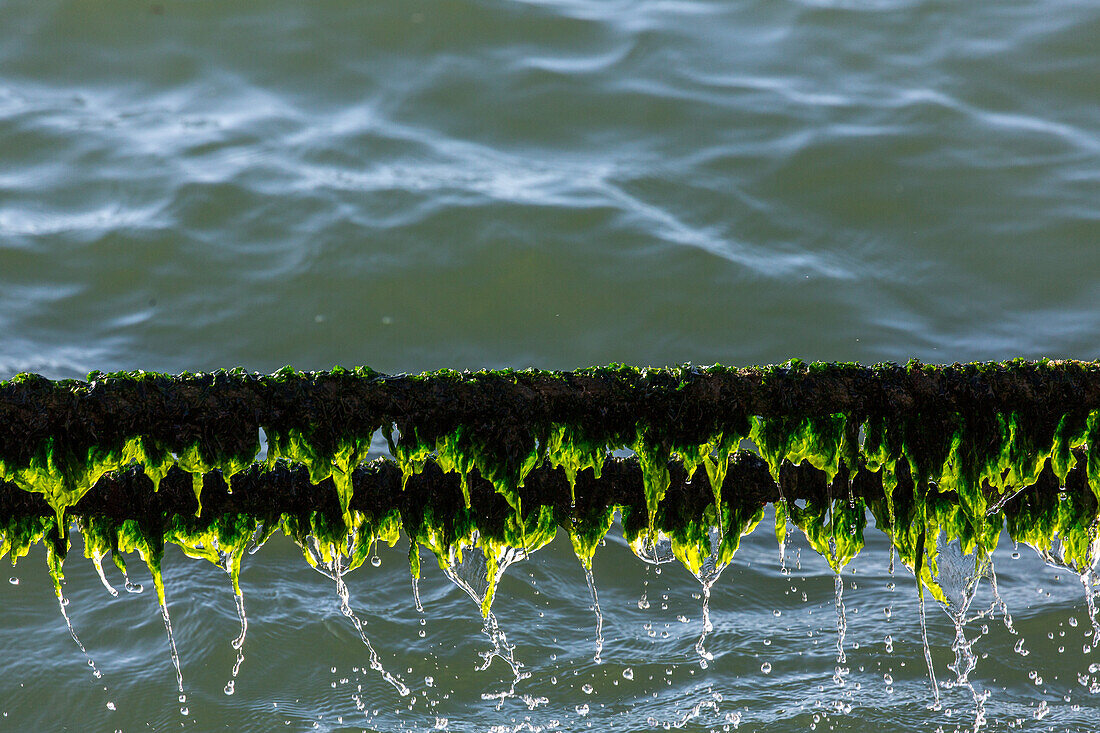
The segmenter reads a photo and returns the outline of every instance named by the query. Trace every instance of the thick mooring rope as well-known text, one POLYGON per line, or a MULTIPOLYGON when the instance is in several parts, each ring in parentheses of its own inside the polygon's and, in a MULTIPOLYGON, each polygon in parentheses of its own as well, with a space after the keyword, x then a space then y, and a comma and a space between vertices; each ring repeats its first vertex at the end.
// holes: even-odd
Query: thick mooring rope
POLYGON ((532 548, 564 528, 586 563, 618 512, 630 542, 670 537, 677 556, 691 568, 713 553, 712 529, 718 527, 722 554, 731 557, 741 534, 756 525, 766 503, 776 503, 778 531, 791 520, 836 568, 860 550, 868 508, 907 562, 934 587, 934 537, 959 538, 967 552, 992 550, 1005 526, 1014 540, 1059 553, 1066 564, 1082 569, 1095 561, 1100 459, 1100 363, 1055 361, 926 366, 789 363, 772 367, 640 369, 618 365, 572 372, 514 371, 458 372, 389 376, 366 369, 263 375, 236 370, 208 374, 94 373, 84 382, 20 375, 0 385, 0 529, 4 551, 16 558, 43 538, 61 558, 68 546, 63 529, 75 518, 95 553, 136 549, 157 558, 166 540, 192 549, 237 547, 277 525, 303 542, 307 535, 344 550, 349 533, 360 545, 405 534, 443 559, 453 547, 473 543, 532 548), (363 463, 379 430, 393 458, 363 463), (268 441, 269 462, 257 465, 262 430, 268 441), (757 452, 738 451, 745 439, 757 452))

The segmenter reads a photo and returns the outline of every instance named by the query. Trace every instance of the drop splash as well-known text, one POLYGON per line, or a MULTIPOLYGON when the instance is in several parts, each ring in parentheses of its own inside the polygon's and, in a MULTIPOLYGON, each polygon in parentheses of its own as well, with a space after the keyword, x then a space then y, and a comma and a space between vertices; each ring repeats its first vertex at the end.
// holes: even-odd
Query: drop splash
POLYGON ((478 606, 482 613, 484 621, 482 632, 490 641, 493 649, 478 653, 484 661, 475 668, 478 672, 487 670, 495 658, 501 659, 512 672, 512 680, 508 690, 497 693, 482 693, 482 699, 498 699, 497 709, 501 708, 505 700, 515 696, 515 688, 521 681, 530 677, 532 673, 523 671, 524 664, 515 658, 515 646, 509 643, 505 634, 499 627, 497 620, 491 609, 496 587, 507 568, 512 564, 527 558, 527 552, 523 549, 504 546, 500 547, 482 547, 479 534, 475 529, 465 546, 461 544, 450 548, 443 570, 446 577, 457 587, 466 593, 478 606))
POLYGON ((102 674, 88 653, 85 646, 78 637, 67 611, 69 601, 65 598, 62 588, 63 575, 62 570, 62 560, 51 543, 47 543, 47 559, 60 612, 65 622, 71 637, 87 661, 93 675, 97 679, 102 678, 102 674))
MULTIPOLYGON (((384 669, 379 656, 365 632, 363 622, 350 606, 350 592, 342 577, 352 569, 343 565, 343 557, 351 552, 340 552, 331 542, 326 548, 312 535, 306 538, 305 551, 312 567, 335 582, 342 614, 350 620, 358 633, 369 654, 369 665, 403 697, 410 695, 410 689, 397 677, 384 669)), ((356 540, 352 534, 348 539, 349 550, 356 540)))

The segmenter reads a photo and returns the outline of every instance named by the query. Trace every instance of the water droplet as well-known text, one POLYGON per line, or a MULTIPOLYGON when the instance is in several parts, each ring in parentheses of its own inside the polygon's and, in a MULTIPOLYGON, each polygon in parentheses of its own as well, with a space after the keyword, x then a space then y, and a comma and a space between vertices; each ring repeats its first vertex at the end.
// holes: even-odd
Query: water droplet
POLYGON ((631 667, 623 669, 622 676, 624 679, 631 680, 634 678, 634 673, 631 667))
POLYGON ((582 686, 582 690, 585 694, 589 694, 589 695, 593 693, 594 689, 592 685, 587 683, 582 686))
POLYGON ((381 559, 378 555, 374 555, 371 559, 371 563, 373 567, 380 567, 382 563, 381 559))
POLYGON ((229 695, 233 695, 235 691, 235 680, 231 680, 227 682, 224 688, 224 694, 229 695))
POLYGON ((9 583, 13 585, 19 585, 20 581, 18 578, 14 577, 10 577, 9 579, 9 583))
POLYGON ((109 700, 106 704, 107 709, 114 711, 117 709, 115 703, 109 700))
POLYGON ((772 669, 772 665, 768 662, 764 662, 759 669, 765 674, 770 674, 772 669))
POLYGON ((891 674, 887 673, 883 676, 884 681, 887 686, 892 685, 894 680, 891 674))

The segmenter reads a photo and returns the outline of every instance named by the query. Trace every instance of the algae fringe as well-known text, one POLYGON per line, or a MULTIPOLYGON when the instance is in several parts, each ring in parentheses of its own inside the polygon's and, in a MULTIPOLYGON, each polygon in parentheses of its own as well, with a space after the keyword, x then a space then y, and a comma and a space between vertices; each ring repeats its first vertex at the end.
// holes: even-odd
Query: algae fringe
MULTIPOLYGON (((304 547, 320 547, 324 561, 359 565, 376 541, 396 542, 401 532, 445 566, 463 547, 480 546, 490 557, 507 546, 531 553, 564 528, 586 568, 617 514, 631 543, 668 536, 675 556, 694 573, 711 551, 711 527, 721 531, 720 559, 727 562, 770 501, 838 571, 861 550, 868 509, 907 565, 938 600, 936 538, 958 539, 965 553, 991 553, 1003 532, 1082 573, 1095 566, 1100 484, 1100 374, 1097 362, 1053 361, 936 365, 806 363, 794 360, 781 365, 753 368, 703 367, 641 368, 619 365, 566 372, 524 370, 385 375, 366 368, 264 375, 235 370, 205 374, 91 373, 87 380, 53 380, 21 374, 0 384, 0 552, 17 560, 37 541, 49 542, 52 572, 59 584, 69 522, 76 520, 95 562, 109 553, 122 568, 124 552, 137 549, 149 565, 162 598, 159 568, 165 542, 225 566, 236 589, 243 550, 257 533, 280 529, 304 547), (363 463, 376 436, 384 439, 392 458, 363 463), (267 437, 268 459, 257 464, 261 429, 267 437), (633 458, 612 458, 616 450, 633 450, 633 458), (747 438, 756 452, 737 450, 747 438)), ((413 575, 419 574, 419 553, 411 551, 413 575)))

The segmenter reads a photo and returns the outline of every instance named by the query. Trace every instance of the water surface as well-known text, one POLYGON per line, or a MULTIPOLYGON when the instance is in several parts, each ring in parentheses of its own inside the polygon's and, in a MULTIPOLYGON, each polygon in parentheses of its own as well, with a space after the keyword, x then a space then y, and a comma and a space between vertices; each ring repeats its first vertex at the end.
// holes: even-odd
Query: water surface
MULTIPOLYGON (((570 368, 592 364, 767 363, 789 359, 944 362, 1040 356, 1094 358, 1100 329, 1100 104, 1100 6, 1086 2, 805 1, 379 0, 368 2, 76 2, 0 0, 0 379, 28 369, 59 379, 99 369, 325 368, 363 363, 390 373, 457 366, 570 368)), ((493 695, 508 681, 503 665, 473 671, 486 644, 475 606, 439 573, 424 579, 425 626, 414 609, 401 546, 348 577, 352 600, 385 664, 414 690, 403 699, 371 669, 354 628, 340 612, 333 583, 305 566, 296 547, 278 538, 246 562, 243 587, 252 623, 234 696, 224 695, 237 619, 225 574, 171 552, 165 563, 188 700, 182 717, 160 618, 149 592, 110 599, 75 546, 66 586, 73 623, 105 677, 95 681, 65 629, 37 552, 12 570, 20 585, 0 584, 0 727, 11 729, 391 729, 512 730, 683 727, 763 730, 948 730, 973 724, 969 691, 944 690, 946 710, 931 711, 910 580, 878 540, 845 576, 851 676, 836 688, 833 575, 816 555, 783 576, 773 538, 759 530, 716 585, 712 665, 702 671, 692 649, 699 625, 698 583, 676 565, 648 573, 650 609, 637 608, 647 569, 616 541, 597 555, 595 575, 606 620, 603 665, 594 664, 594 625, 581 568, 560 540, 505 575, 496 612, 531 676, 497 712, 493 695)), ((1097 701, 1075 677, 1100 660, 1081 652, 1087 620, 1077 582, 1005 548, 997 561, 1004 595, 1031 653, 1023 657, 999 618, 979 640, 976 680, 990 689, 989 729, 1092 730, 1097 701)), ((935 607, 930 632, 942 682, 955 630, 935 607)))

